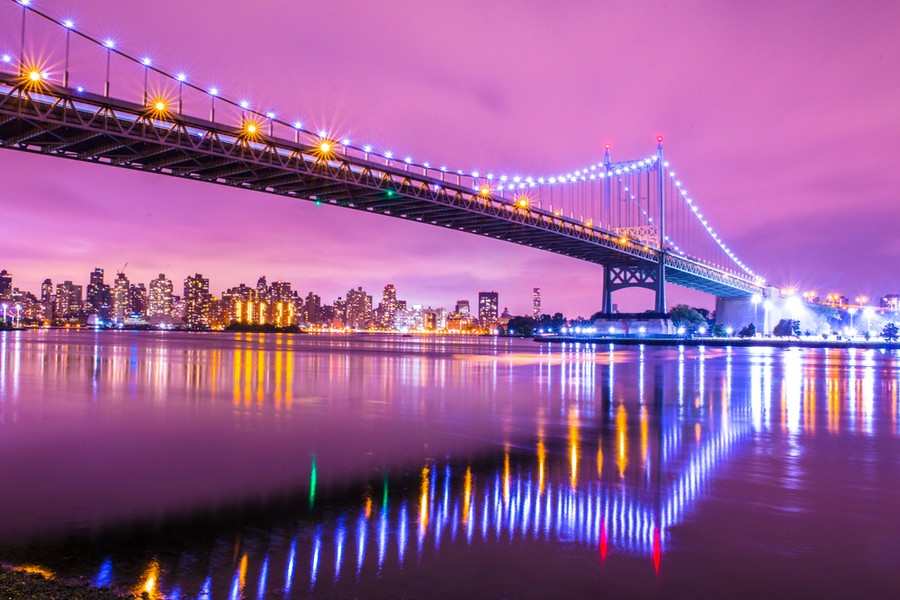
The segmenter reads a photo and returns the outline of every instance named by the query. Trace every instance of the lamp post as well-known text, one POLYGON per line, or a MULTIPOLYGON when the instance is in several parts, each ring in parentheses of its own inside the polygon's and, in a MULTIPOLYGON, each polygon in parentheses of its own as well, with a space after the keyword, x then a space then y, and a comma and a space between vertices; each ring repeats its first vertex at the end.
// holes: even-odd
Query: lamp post
POLYGON ((215 102, 217 95, 218 97, 219 92, 218 88, 213 87, 208 90, 209 95, 211 99, 210 121, 215 123, 215 102))
POLYGON ((850 316, 850 324, 851 334, 852 334, 854 326, 853 325, 853 318, 857 311, 857 307, 851 307, 847 309, 850 316))
POLYGON ((19 328, 21 309, 21 304, 16 304, 15 306, 16 310, 15 325, 15 327, 19 328))
POLYGON ((184 84, 187 79, 187 75, 183 72, 176 74, 176 79, 178 82, 179 95, 178 100, 178 111, 179 115, 183 114, 183 90, 184 84))
POLYGON ((763 304, 764 308, 764 335, 769 336, 769 311, 772 306, 771 300, 766 299, 763 304))
POLYGON ((7 313, 8 305, 7 303, 3 303, 0 307, 2 307, 3 317, 3 323, 5 324, 7 320, 7 313))
POLYGON ((106 70, 106 74, 104 91, 104 95, 109 98, 110 92, 110 79, 111 57, 111 53, 115 46, 115 41, 111 39, 106 39, 104 42, 104 46, 107 50, 106 70))
POLYGON ((63 23, 66 30, 65 57, 64 74, 64 87, 69 88, 69 70, 70 48, 70 44, 71 32, 75 25, 71 19, 66 19, 63 23))
POLYGON ((20 74, 24 75, 26 72, 24 51, 25 41, 25 32, 27 8, 30 4, 30 0, 19 0, 19 3, 22 7, 21 31, 19 61, 20 69, 20 74))
POLYGON ((141 63, 144 68, 143 93, 143 101, 144 105, 148 105, 148 83, 149 71, 152 64, 152 59, 149 57, 145 57, 141 59, 141 63))

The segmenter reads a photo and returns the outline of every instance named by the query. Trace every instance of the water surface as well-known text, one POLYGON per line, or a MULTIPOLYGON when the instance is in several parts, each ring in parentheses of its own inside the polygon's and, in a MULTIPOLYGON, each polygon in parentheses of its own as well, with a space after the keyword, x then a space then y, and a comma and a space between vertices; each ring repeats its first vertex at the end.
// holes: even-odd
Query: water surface
POLYGON ((745 348, 653 348, 545 344, 491 338, 37 331, 0 333, 0 560, 171 598, 277 598, 334 597, 477 598, 616 597, 896 597, 900 590, 900 423, 898 419, 900 355, 892 352, 745 348))

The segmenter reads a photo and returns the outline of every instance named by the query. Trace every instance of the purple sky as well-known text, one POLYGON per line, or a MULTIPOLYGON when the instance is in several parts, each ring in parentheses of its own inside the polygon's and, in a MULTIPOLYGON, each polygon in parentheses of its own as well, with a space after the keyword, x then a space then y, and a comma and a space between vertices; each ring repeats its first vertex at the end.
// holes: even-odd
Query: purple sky
MULTIPOLYGON (((74 16, 80 28, 98 36, 114 35, 123 51, 151 54, 162 69, 188 71, 192 81, 216 83, 229 98, 249 97, 259 106, 424 161, 470 170, 543 174, 562 172, 600 160, 604 143, 613 143, 614 160, 652 154, 657 133, 666 137, 666 156, 718 232, 749 266, 776 284, 873 296, 900 290, 900 151, 900 3, 894 2, 535 2, 391 2, 266 0, 258 2, 158 0, 149 4, 108 0, 35 0, 35 5, 58 17, 74 16)), ((130 278, 144 282, 163 271, 177 282, 197 270, 210 278, 213 293, 242 281, 253 284, 259 275, 289 280, 303 293, 313 288, 327 303, 359 284, 378 297, 384 283, 393 282, 408 301, 439 306, 494 288, 513 313, 530 312, 531 287, 543 287, 545 309, 588 315, 601 305, 601 268, 510 244, 373 215, 221 187, 0 150, 4 187, 0 266, 13 272, 16 285, 36 292, 43 277, 83 282, 96 265, 113 273, 127 261, 130 278)), ((17 8, 7 0, 0 7, 0 51, 18 47, 17 8)), ((623 309, 652 308, 648 294, 619 292, 615 298, 623 309)), ((712 298, 670 287, 670 300, 712 305, 712 298)))

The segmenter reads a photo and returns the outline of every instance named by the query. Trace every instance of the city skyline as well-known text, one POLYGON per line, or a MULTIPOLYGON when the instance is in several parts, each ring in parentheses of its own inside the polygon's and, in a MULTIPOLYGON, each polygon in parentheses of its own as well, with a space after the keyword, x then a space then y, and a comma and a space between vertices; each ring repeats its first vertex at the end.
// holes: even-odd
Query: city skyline
MULTIPOLYGON (((473 292, 474 302, 467 298, 418 304, 398 296, 398 288, 391 283, 384 284, 379 302, 361 286, 352 287, 341 295, 329 298, 308 287, 294 289, 291 281, 270 280, 262 274, 253 286, 245 283, 221 287, 219 294, 212 293, 209 279, 198 272, 184 276, 182 287, 180 278, 171 279, 163 272, 146 283, 129 277, 123 269, 107 279, 105 268, 95 267, 88 275, 88 283, 82 286, 77 277, 55 282, 50 278, 43 279, 39 291, 24 289, 18 285, 16 275, 7 269, 0 269, 0 304, 3 308, 3 320, 32 324, 111 326, 149 326, 165 328, 184 325, 190 328, 222 327, 234 323, 278 326, 317 325, 339 328, 364 329, 373 328, 393 330, 449 329, 463 332, 478 327, 491 329, 512 317, 507 307, 499 304, 499 293, 495 291, 473 292)), ((541 314, 539 307, 532 309, 532 316, 539 318, 541 314)), ((569 315, 580 321, 584 316, 569 315)))
MULTIPOLYGON (((898 7, 882 2, 865 12, 837 3, 784 6, 661 9, 651 5, 628 8, 647 33, 634 40, 606 24, 618 21, 588 3, 562 15, 534 5, 513 10, 461 2, 430 22, 427 36, 418 31, 409 5, 341 11, 336 4, 298 8, 286 2, 272 7, 312 24, 297 36, 283 23, 268 24, 240 10, 216 12, 180 4, 165 44, 146 21, 177 6, 165 0, 151 7, 108 6, 98 1, 80 2, 75 17, 88 31, 118 33, 124 48, 152 51, 160 62, 239 95, 249 91, 254 102, 396 151, 462 168, 549 173, 598 158, 604 143, 612 143, 614 157, 643 156, 657 133, 666 135, 668 152, 717 227, 744 259, 776 285, 868 295, 900 287, 898 276, 883 269, 900 255, 892 236, 898 175, 890 163, 898 126, 891 116, 899 62, 896 42, 882 24, 896 21, 898 7), (232 29, 276 43, 268 55, 305 55, 326 47, 321 60, 286 65, 217 42, 218 29, 232 29), (591 26, 593 46, 576 47, 569 34, 591 26), (619 57, 614 73, 597 72, 592 66, 603 55, 619 57), (445 40, 456 52, 442 54, 433 40, 445 40), (389 79, 370 67, 374 62, 391 69, 389 79), (331 32, 342 31, 347 42, 334 43, 331 32), (680 34, 682 27, 694 33, 688 43, 680 34), (845 208, 849 198, 866 213, 845 208), (381 36, 382 31, 402 32, 404 36, 381 36), (506 47, 521 49, 522 55, 509 55, 506 47), (523 35, 535 44, 522 50, 523 35)), ((14 273, 48 273, 55 281, 93 266, 99 256, 116 256, 145 282, 158 271, 200 271, 215 280, 237 280, 243 272, 265 272, 278 279, 320 281, 323 295, 333 295, 349 280, 373 290, 381 280, 422 291, 423 297, 455 297, 463 290, 498 287, 517 300, 510 312, 527 315, 531 287, 547 289, 544 300, 567 314, 588 314, 600 307, 602 274, 595 266, 499 242, 329 207, 78 164, 5 152, 10 177, 0 253, 14 273)), ((712 299, 671 286, 670 303, 710 304, 712 299)), ((648 307, 646 294, 628 291, 615 299, 621 306, 648 307)), ((0 32, 6 47, 19 35, 10 19, 0 32)), ((60 15, 71 8, 53 0, 45 0, 40 7, 60 15)))

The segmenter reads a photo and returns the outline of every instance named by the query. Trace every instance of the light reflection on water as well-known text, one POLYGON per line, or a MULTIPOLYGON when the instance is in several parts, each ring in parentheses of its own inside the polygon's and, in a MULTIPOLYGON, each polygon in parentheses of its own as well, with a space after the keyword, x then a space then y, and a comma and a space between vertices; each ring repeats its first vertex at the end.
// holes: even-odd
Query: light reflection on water
MULTIPOLYGON (((625 585, 605 563, 625 560, 649 566, 648 582, 684 567, 680 552, 719 550, 685 545, 681 532, 713 536, 723 521, 711 500, 730 497, 725 513, 741 512, 743 497, 763 496, 766 508, 817 524, 832 501, 819 495, 836 460, 869 466, 841 473, 853 477, 858 510, 880 510, 884 488, 898 492, 897 468, 885 479, 883 462, 898 467, 898 355, 871 351, 619 347, 464 338, 316 337, 247 334, 219 335, 17 332, 0 335, 0 447, 6 456, 37 455, 23 467, 3 464, 0 476, 20 493, 0 495, 1 530, 13 540, 0 558, 45 563, 52 571, 168 598, 263 598, 272 592, 284 597, 380 590, 389 597, 441 561, 452 561, 456 569, 476 571, 484 552, 513 552, 510 570, 529 557, 569 553, 593 560, 607 582, 625 585), (66 446, 73 456, 54 455, 61 422, 69 433, 83 432, 85 447, 66 446), (125 433, 107 443, 101 456, 90 451, 92 439, 125 433), (129 454, 128 444, 140 444, 146 451, 129 454), (228 504, 228 517, 214 514, 228 504), (73 493, 84 479, 93 483, 73 493)), ((786 555, 817 550, 770 533, 760 544, 786 555)), ((574 593, 589 591, 596 575, 582 574, 574 593)))

